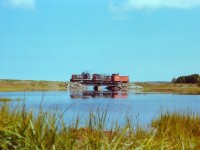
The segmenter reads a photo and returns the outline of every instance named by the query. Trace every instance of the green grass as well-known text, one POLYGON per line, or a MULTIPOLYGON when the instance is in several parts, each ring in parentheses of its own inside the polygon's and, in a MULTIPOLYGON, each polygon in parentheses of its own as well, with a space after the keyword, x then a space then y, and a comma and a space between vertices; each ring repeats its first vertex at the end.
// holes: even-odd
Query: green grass
POLYGON ((22 101, 24 99, 18 98, 14 99, 2 97, 2 99, 0 96, 0 102, 7 102, 18 101, 22 101))
POLYGON ((13 99, 8 98, 0 98, 0 102, 9 102, 13 99))
POLYGON ((49 81, 43 81, 27 80, 4 80, 0 79, 0 91, 4 92, 7 91, 39 91, 56 90, 66 90, 66 82, 49 81))
POLYGON ((136 84, 143 87, 143 92, 159 92, 168 93, 185 94, 200 94, 200 86, 199 86, 196 84, 183 84, 167 83, 152 83, 140 82, 136 82, 136 84))
POLYGON ((67 114, 67 108, 63 113, 46 111, 41 106, 38 114, 34 115, 33 111, 27 111, 24 105, 22 106, 14 106, 8 103, 0 103, 0 149, 48 149, 52 150, 57 149, 73 149, 77 150, 81 149, 96 150, 115 150, 122 149, 129 150, 136 149, 140 150, 147 149, 200 149, 200 116, 189 113, 176 113, 178 112, 161 114, 158 118, 153 121, 151 127, 147 128, 143 128, 139 126, 134 126, 131 121, 131 120, 127 115, 126 120, 123 126, 121 126, 116 122, 113 123, 112 127, 108 132, 106 129, 106 124, 109 118, 107 118, 107 114, 109 107, 103 111, 99 109, 89 112, 88 118, 85 121, 85 125, 81 128, 79 123, 80 119, 78 116, 75 122, 67 126, 62 117, 67 114))

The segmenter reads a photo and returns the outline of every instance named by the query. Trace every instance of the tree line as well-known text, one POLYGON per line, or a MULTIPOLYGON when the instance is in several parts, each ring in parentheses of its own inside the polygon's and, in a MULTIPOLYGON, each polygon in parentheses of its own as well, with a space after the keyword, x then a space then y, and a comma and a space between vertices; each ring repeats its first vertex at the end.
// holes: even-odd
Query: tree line
POLYGON ((200 78, 199 74, 194 74, 186 76, 181 76, 177 78, 173 78, 172 81, 172 83, 189 83, 196 84, 200 84, 200 78))

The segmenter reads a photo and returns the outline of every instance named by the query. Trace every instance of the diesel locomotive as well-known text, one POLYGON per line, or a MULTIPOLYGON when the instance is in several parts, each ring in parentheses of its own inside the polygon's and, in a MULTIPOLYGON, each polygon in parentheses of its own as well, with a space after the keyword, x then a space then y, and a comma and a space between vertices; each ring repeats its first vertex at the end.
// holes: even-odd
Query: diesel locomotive
POLYGON ((83 73, 79 75, 75 74, 72 75, 70 81, 73 82, 86 82, 84 83, 88 82, 99 83, 99 82, 110 83, 114 83, 118 82, 123 83, 128 83, 129 81, 129 76, 121 76, 118 74, 112 74, 111 76, 107 75, 99 74, 93 74, 92 76, 88 73, 83 72, 83 73))

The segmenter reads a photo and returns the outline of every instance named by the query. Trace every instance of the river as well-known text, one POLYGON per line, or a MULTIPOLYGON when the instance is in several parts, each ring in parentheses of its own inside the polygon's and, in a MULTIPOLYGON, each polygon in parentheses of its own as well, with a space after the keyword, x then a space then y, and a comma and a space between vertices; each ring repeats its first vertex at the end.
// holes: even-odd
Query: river
POLYGON ((25 103, 27 109, 37 111, 41 105, 45 109, 52 111, 57 111, 62 112, 66 111, 64 117, 66 122, 70 123, 74 122, 76 117, 79 116, 81 121, 80 125, 85 123, 84 122, 88 117, 88 112, 92 110, 95 112, 97 109, 105 111, 107 110, 107 117, 110 122, 117 120, 121 125, 124 121, 126 115, 130 116, 133 120, 133 122, 142 125, 146 125, 150 124, 152 120, 159 116, 162 113, 167 111, 172 112, 176 111, 179 112, 186 112, 199 113, 200 109, 200 95, 181 95, 175 94, 153 93, 131 92, 109 92, 105 91, 99 92, 88 91, 84 92, 55 91, 32 91, 30 92, 0 92, 0 97, 12 98, 14 104, 20 104, 25 103), (26 99, 22 101, 14 101, 17 99, 26 99))

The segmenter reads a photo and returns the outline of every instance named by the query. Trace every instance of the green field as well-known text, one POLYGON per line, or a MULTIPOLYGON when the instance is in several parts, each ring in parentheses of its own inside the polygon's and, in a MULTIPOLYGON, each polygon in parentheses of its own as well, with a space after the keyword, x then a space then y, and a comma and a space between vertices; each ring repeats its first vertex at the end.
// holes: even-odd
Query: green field
POLYGON ((66 90, 66 82, 49 81, 43 81, 27 80, 0 80, 0 91, 35 91, 52 90, 66 90))
POLYGON ((161 83, 157 82, 153 83, 145 82, 138 82, 134 83, 136 84, 143 87, 143 92, 159 92, 168 93, 185 94, 200 94, 200 87, 196 84, 186 84, 170 83, 161 83))
POLYGON ((67 112, 54 112, 46 111, 41 107, 38 114, 34 115, 33 111, 27 111, 24 106, 11 107, 10 103, 0 103, 0 149, 10 150, 11 149, 67 149, 77 150, 86 149, 91 150, 95 149, 102 150, 116 150, 120 149, 129 150, 136 149, 140 150, 147 149, 164 149, 168 150, 173 149, 200 149, 200 115, 195 115, 189 112, 178 112, 161 114, 158 118, 153 120, 149 126, 145 128, 138 125, 134 126, 131 119, 127 116, 123 126, 118 124, 117 121, 113 122, 111 130, 106 130, 106 124, 109 118, 107 118, 107 111, 102 112, 98 110, 90 111, 88 117, 85 121, 85 125, 80 128, 80 120, 78 116, 76 121, 67 126, 63 119, 63 115, 68 116, 67 112))

